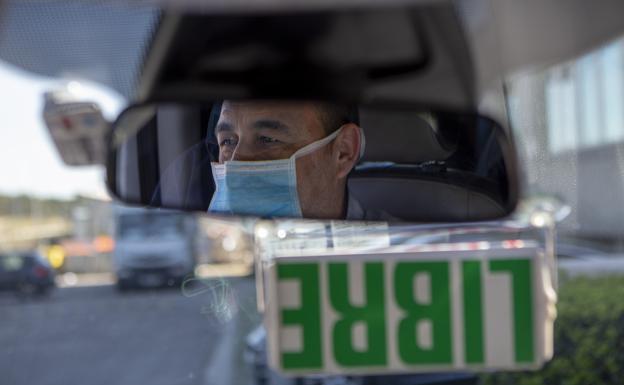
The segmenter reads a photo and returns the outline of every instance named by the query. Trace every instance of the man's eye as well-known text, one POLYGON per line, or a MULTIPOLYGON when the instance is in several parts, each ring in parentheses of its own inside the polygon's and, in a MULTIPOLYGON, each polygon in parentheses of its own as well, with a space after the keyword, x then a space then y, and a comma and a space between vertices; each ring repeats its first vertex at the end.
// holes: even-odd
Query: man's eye
POLYGON ((232 146, 236 144, 234 139, 230 138, 226 138, 228 139, 224 139, 221 141, 219 143, 220 146, 232 146))
POLYGON ((269 137, 264 136, 260 136, 259 138, 260 142, 264 144, 268 144, 279 143, 280 141, 276 139, 269 137))

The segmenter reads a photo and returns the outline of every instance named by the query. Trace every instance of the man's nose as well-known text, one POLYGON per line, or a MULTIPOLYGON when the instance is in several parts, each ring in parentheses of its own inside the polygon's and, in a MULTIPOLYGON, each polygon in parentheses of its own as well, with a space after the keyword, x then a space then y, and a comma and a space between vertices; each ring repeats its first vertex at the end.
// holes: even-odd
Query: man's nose
POLYGON ((251 150, 241 142, 239 142, 233 152, 231 158, 231 160, 236 161, 254 161, 259 159, 255 159, 255 156, 253 151, 249 151, 251 150))

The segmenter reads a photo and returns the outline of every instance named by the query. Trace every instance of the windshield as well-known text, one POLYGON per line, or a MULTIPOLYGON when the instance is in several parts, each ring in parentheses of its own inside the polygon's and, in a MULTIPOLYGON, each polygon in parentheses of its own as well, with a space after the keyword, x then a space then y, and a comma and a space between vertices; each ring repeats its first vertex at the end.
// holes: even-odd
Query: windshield
MULTIPOLYGON (((624 38, 616 39, 567 60, 519 72, 505 79, 505 103, 519 160, 523 203, 558 201, 560 213, 570 212, 556 227, 559 283, 549 281, 539 308, 531 308, 526 296, 503 296, 517 289, 544 289, 538 284, 531 286, 525 263, 516 257, 529 248, 535 258, 544 256, 535 238, 551 228, 523 232, 514 220, 524 211, 497 221, 459 225, 420 223, 410 225, 360 222, 282 220, 263 225, 244 220, 122 206, 108 195, 103 166, 66 167, 57 153, 42 116, 45 92, 62 88, 101 107, 104 117, 113 121, 135 97, 144 58, 162 13, 154 7, 120 2, 4 1, 0 4, 0 282, 0 382, 14 385, 39 384, 339 384, 432 383, 534 384, 538 383, 617 384, 624 375, 621 343, 624 339, 624 278, 624 38), (291 367, 306 363, 303 342, 332 340, 335 344, 315 347, 313 358, 343 355, 345 367, 329 366, 331 374, 350 365, 348 375, 284 377, 268 367, 271 353, 266 332, 277 322, 284 322, 282 345, 272 346, 287 351, 291 367), (388 337, 391 359, 417 352, 431 352, 441 338, 448 346, 441 358, 464 360, 461 368, 450 374, 434 364, 399 368, 403 377, 367 376, 384 364, 374 353, 362 361, 368 341, 383 345, 388 337), (530 344, 549 353, 544 340, 554 335, 554 358, 546 364, 505 367, 492 370, 466 365, 466 360, 513 360, 529 351, 530 344), (394 260, 365 264, 332 263, 331 257, 349 257, 360 252, 370 259, 401 253, 424 252, 429 259, 421 266, 408 266, 416 279, 398 269, 394 260), (269 255, 323 257, 327 265, 308 264, 317 280, 293 280, 302 270, 277 269, 269 255), (461 350, 435 328, 434 318, 442 314, 444 329, 476 342, 461 350), (528 338, 533 317, 551 321, 558 314, 554 330, 540 329, 540 338, 528 338), (303 293, 317 303, 312 319, 297 311, 303 303, 292 293, 303 293), (483 264, 494 251, 506 255, 521 273, 513 276, 505 263, 483 264), (369 300, 393 313, 386 326, 366 304, 369 300), (265 319, 263 313, 277 296, 284 301, 284 312, 265 319), (515 334, 494 322, 499 314, 509 324, 530 325, 515 334), (502 270, 473 286, 468 279, 489 270, 502 270), (470 255, 468 261, 437 264, 450 255, 470 255), (489 301, 501 305, 480 318, 480 305, 489 301), (364 291, 355 273, 377 283, 364 291), (289 281, 273 285, 262 280, 281 274, 289 281), (512 339, 520 348, 498 354, 497 345, 512 346, 512 339), (35 255, 44 260, 27 263, 20 255, 35 255), (358 341, 347 354, 344 341, 358 341), (300 325, 319 331, 311 338, 300 325), (412 376, 410 370, 437 371, 412 376), (436 303, 441 286, 444 300, 436 303), (423 314, 431 319, 416 323, 423 314)), ((448 203, 420 203, 434 211, 451 206, 448 202, 468 202, 471 196, 438 194, 421 187, 421 195, 448 203)), ((477 149, 443 172, 477 168, 464 160, 478 158, 477 149)), ((447 92, 434 72, 423 92, 447 92)), ((395 187, 405 201, 387 202, 399 213, 410 211, 400 203, 417 199, 395 187)), ((424 164, 426 173, 441 172, 436 162, 424 164)), ((123 175, 134 184, 141 179, 138 172, 123 175)), ((274 60, 271 54, 258 49, 253 55, 274 60)), ((178 154, 161 150, 155 161, 178 154)), ((359 164, 361 172, 384 163, 359 164)), ((187 148, 167 137, 162 143, 187 148)), ((361 190, 372 194, 384 188, 365 188, 361 190)), ((289 153, 264 159, 288 159, 289 153)), ((433 39, 417 49, 440 43, 433 39)), ((534 275, 551 278, 544 269, 534 275)), ((403 78, 390 76, 396 86, 403 78)), ((199 174, 210 183, 212 174, 199 174)))

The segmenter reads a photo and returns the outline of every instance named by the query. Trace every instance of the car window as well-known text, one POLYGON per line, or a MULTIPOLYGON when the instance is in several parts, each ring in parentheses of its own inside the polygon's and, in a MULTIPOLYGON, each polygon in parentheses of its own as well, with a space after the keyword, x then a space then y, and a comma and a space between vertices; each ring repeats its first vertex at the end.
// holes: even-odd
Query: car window
POLYGON ((2 265, 4 270, 8 272, 13 272, 18 271, 25 265, 25 261, 23 257, 19 255, 15 254, 10 254, 4 256, 0 258, 0 262, 2 265))
POLYGON ((184 236, 184 216, 175 214, 166 215, 136 215, 128 214, 119 218, 117 232, 119 239, 128 239, 130 238, 142 240, 161 237, 172 238, 184 236))
POLYGON ((517 142, 520 159, 526 174, 525 194, 530 197, 551 197, 569 207, 569 214, 559 223, 556 249, 560 281, 558 290, 557 319, 555 326, 555 354, 553 360, 538 371, 522 373, 498 373, 485 376, 484 384, 512 383, 523 384, 557 382, 586 382, 615 383, 608 378, 623 369, 624 362, 608 360, 619 349, 606 343, 607 335, 621 328, 615 320, 623 314, 624 309, 610 299, 622 285, 624 242, 624 103, 624 36, 563 62, 519 72, 507 79, 507 101, 511 125, 517 142))
POLYGON ((620 38, 572 60, 539 70, 518 74, 509 81, 509 104, 512 126, 521 145, 520 151, 527 175, 528 192, 535 195, 546 194, 557 196, 572 208, 570 215, 561 223, 560 233, 563 250, 578 248, 578 253, 618 255, 622 247, 624 206, 622 198, 624 191, 624 105, 621 101, 624 97, 624 38, 620 38))

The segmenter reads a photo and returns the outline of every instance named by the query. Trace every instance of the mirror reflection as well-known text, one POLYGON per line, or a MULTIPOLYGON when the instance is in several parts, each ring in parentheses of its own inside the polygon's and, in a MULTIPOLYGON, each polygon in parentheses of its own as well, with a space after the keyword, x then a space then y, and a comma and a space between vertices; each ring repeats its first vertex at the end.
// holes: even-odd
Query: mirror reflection
POLYGON ((192 104, 152 104, 132 107, 122 114, 115 126, 108 162, 108 184, 112 192, 125 202, 150 206, 202 211, 220 215, 237 215, 267 218, 293 218, 404 221, 467 221, 498 218, 508 214, 515 205, 513 156, 504 130, 491 120, 478 115, 424 110, 411 107, 363 106, 313 101, 225 100, 207 105, 192 104))

